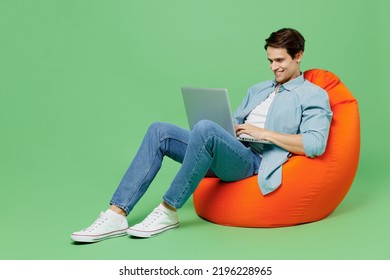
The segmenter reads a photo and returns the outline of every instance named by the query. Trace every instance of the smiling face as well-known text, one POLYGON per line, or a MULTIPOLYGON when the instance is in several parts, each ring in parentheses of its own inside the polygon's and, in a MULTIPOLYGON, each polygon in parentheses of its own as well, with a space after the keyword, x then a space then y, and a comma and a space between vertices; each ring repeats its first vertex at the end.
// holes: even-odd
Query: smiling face
POLYGON ((295 55, 294 59, 288 54, 286 48, 276 48, 269 46, 267 48, 267 54, 271 69, 274 73, 275 77, 275 81, 281 84, 283 84, 299 76, 300 74, 300 62, 304 53, 301 51, 295 55))

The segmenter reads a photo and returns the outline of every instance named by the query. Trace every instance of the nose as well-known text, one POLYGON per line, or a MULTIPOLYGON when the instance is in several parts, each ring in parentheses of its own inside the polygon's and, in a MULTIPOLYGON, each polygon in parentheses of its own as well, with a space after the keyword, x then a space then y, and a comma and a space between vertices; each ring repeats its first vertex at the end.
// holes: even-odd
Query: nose
POLYGON ((274 62, 270 62, 270 67, 272 71, 274 71, 279 68, 279 67, 278 63, 274 62))

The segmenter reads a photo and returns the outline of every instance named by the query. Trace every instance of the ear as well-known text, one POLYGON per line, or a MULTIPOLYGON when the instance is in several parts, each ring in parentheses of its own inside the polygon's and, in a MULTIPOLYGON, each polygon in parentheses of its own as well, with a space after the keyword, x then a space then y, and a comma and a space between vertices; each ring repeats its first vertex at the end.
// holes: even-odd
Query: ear
POLYGON ((298 63, 302 60, 303 56, 303 51, 299 51, 295 56, 295 59, 298 63))

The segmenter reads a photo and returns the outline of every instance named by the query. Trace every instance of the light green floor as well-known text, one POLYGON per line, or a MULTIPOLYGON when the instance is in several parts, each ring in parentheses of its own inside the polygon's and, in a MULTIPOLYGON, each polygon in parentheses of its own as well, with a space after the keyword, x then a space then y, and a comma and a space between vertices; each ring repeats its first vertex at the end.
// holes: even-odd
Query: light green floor
MULTIPOLYGON (((46 200, 40 205, 28 202, 29 198, 24 198, 22 202, 29 205, 29 209, 16 208, 9 212, 11 217, 5 222, 14 230, 2 231, 0 259, 7 259, 390 259, 390 243, 388 239, 390 228, 387 217, 389 212, 388 199, 390 190, 385 187, 386 182, 378 178, 369 184, 381 189, 380 193, 367 195, 365 188, 371 180, 365 179, 358 175, 350 193, 335 212, 324 220, 315 223, 285 228, 265 229, 235 228, 216 225, 200 219, 194 212, 191 200, 180 212, 181 227, 151 239, 138 239, 126 237, 116 238, 93 244, 79 245, 72 243, 68 234, 90 224, 105 204, 97 195, 89 195, 81 189, 79 194, 71 194, 64 185, 61 192, 49 192, 46 200), (89 201, 83 205, 83 198, 93 199, 97 198, 98 202, 89 201), (46 206, 52 210, 46 212, 46 206)), ((138 207, 128 218, 130 224, 142 219, 158 202, 159 190, 155 188, 141 200, 142 207, 138 207)), ((156 180, 161 183, 165 183, 164 176, 169 177, 170 169, 174 170, 178 166, 167 163, 164 174, 156 180)))

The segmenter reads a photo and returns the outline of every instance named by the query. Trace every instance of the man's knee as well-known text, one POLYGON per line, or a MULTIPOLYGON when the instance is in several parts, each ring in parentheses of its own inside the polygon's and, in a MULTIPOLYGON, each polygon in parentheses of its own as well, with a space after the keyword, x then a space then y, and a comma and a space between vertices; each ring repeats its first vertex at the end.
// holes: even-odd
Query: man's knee
POLYGON ((160 122, 154 122, 149 126, 148 133, 151 134, 160 134, 160 133, 168 130, 170 125, 168 123, 160 122))
POLYGON ((218 129, 219 125, 214 122, 209 120, 200 120, 193 128, 193 133, 198 134, 206 135, 215 134, 215 133, 218 129))

